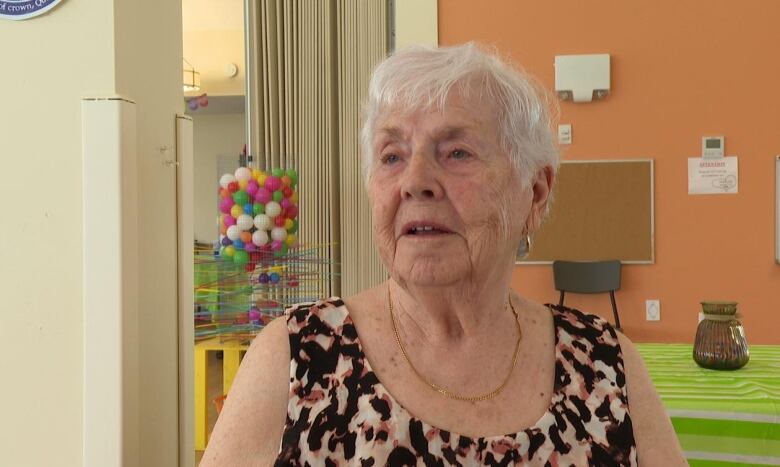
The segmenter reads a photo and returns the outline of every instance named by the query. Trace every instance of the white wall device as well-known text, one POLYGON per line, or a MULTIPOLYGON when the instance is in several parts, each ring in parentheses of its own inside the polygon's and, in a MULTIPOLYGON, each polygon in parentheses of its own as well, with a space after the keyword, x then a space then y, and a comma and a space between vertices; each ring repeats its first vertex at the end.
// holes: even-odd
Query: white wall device
POLYGON ((780 155, 776 155, 776 201, 775 199, 776 207, 776 229, 775 233, 776 239, 776 257, 775 259, 778 264, 780 264, 780 155))
POLYGON ((656 300, 646 300, 646 321, 660 321, 661 317, 660 316, 660 300, 654 299, 656 300))
POLYGON ((229 78, 233 78, 237 76, 238 72, 238 67, 235 63, 229 62, 224 67, 223 72, 225 77, 229 78))
POLYGON ((558 143, 562 145, 568 145, 572 143, 572 128, 571 124, 558 124, 558 143))
POLYGON ((589 55, 563 55, 555 56, 555 89, 561 99, 577 102, 588 102, 606 97, 610 91, 610 54, 591 54, 589 55))
POLYGON ((725 138, 722 136, 706 136, 702 138, 702 158, 707 159, 716 159, 724 157, 725 138))

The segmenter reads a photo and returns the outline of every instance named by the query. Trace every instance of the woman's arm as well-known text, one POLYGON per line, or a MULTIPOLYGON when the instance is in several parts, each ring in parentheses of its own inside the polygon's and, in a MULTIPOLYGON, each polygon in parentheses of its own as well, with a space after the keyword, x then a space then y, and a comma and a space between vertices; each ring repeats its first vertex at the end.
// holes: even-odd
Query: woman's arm
POLYGON ((243 360, 216 424, 199 467, 266 466, 272 465, 278 453, 286 419, 289 384, 290 349, 285 317, 280 317, 271 322, 253 341, 243 360))
POLYGON ((637 453, 639 465, 657 466, 684 466, 688 465, 666 411, 655 389, 644 363, 635 346, 626 336, 619 334, 619 340, 622 352, 626 376, 627 392, 629 407, 637 449, 637 453))

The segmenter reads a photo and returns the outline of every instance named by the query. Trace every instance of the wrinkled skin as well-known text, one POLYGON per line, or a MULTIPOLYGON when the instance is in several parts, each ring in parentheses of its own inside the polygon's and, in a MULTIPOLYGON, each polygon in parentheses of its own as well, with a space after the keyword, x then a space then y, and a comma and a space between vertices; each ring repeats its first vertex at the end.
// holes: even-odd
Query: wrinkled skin
POLYGON ((378 119, 373 142, 373 161, 369 174, 368 191, 372 204, 374 239, 381 257, 395 281, 405 288, 458 287, 464 292, 476 292, 488 281, 503 281, 514 262, 514 254, 525 232, 537 229, 546 204, 553 176, 551 168, 542 169, 524 187, 508 155, 501 149, 496 117, 487 103, 451 97, 442 111, 435 109, 420 109, 409 112, 398 110, 387 112, 378 119), (440 235, 405 235, 404 226, 413 221, 435 222, 451 233, 440 235))

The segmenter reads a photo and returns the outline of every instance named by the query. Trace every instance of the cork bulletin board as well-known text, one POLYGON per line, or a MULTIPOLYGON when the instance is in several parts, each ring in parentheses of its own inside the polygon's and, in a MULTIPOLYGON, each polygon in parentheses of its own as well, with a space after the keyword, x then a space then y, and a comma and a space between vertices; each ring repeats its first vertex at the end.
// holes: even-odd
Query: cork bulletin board
POLYGON ((648 159, 579 161, 563 162, 560 167, 549 215, 542 227, 533 237, 531 253, 517 264, 538 264, 561 260, 585 261, 618 259, 625 263, 650 264, 654 262, 654 204, 653 161, 648 159))

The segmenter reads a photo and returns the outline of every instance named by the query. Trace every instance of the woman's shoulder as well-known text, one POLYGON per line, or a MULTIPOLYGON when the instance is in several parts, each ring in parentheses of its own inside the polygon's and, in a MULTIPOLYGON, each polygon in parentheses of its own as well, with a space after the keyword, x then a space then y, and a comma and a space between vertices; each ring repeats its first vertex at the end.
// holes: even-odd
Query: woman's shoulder
POLYGON ((343 300, 337 296, 325 298, 314 301, 299 303, 291 306, 284 311, 283 318, 287 324, 288 331, 291 333, 299 333, 304 330, 324 334, 335 334, 340 333, 345 323, 349 318, 349 313, 343 300))
POLYGON ((300 302, 287 307, 283 313, 287 314, 293 313, 299 310, 315 310, 325 308, 333 308, 344 307, 344 300, 338 296, 332 296, 325 298, 325 297, 312 301, 300 302))
POLYGON ((584 332, 607 334, 616 340, 618 335, 617 331, 609 321, 601 316, 561 305, 545 304, 553 313, 556 319, 556 326, 561 327, 568 331, 580 334, 584 332))
POLYGON ((291 315, 298 314, 298 315, 310 313, 316 313, 323 308, 342 307, 344 306, 344 302, 339 296, 334 296, 327 298, 322 298, 312 301, 300 302, 287 307, 283 314, 289 318, 291 315))
POLYGON ((566 307, 555 305, 548 305, 554 314, 556 341, 563 354, 574 357, 582 361, 590 361, 595 368, 598 363, 615 368, 617 372, 617 382, 620 386, 624 386, 623 370, 626 358, 624 346, 631 346, 630 341, 617 331, 609 321, 597 315, 566 307))

